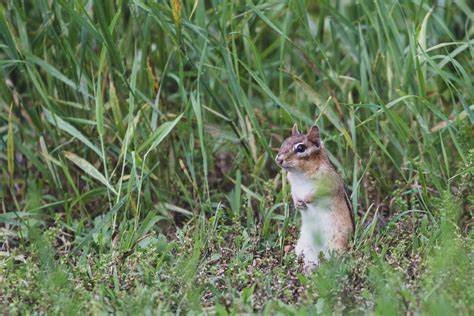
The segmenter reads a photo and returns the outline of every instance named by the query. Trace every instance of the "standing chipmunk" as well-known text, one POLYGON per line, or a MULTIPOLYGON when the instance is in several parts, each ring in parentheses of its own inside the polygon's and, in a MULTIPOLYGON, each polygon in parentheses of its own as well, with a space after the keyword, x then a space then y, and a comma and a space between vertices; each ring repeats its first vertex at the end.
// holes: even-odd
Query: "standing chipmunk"
POLYGON ((327 257, 331 251, 342 253, 348 250, 349 241, 354 229, 354 223, 351 208, 345 192, 343 181, 329 161, 326 151, 320 137, 318 126, 312 126, 307 134, 299 133, 296 123, 292 130, 292 135, 283 142, 276 157, 277 164, 288 172, 288 180, 291 186, 292 197, 296 208, 300 210, 302 218, 302 224, 299 239, 295 247, 295 251, 299 256, 303 256, 305 269, 308 272, 318 266, 320 251, 327 257))

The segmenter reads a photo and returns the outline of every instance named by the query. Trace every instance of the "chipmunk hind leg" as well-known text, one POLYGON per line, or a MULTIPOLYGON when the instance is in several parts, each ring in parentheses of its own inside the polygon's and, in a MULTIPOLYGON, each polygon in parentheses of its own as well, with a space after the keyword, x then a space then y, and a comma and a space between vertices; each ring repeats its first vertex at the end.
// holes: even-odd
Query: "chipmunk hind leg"
POLYGON ((295 247, 295 252, 298 256, 303 258, 304 266, 304 270, 305 274, 309 275, 313 271, 319 266, 319 256, 320 250, 314 248, 314 245, 309 244, 302 238, 300 238, 297 243, 295 247))
POLYGON ((351 212, 343 202, 344 201, 338 201, 338 203, 335 203, 336 208, 333 211, 332 221, 332 225, 333 231, 331 232, 332 237, 329 242, 329 248, 335 251, 340 254, 346 252, 349 248, 350 240, 353 233, 353 227, 352 220, 350 216, 350 212, 351 212))

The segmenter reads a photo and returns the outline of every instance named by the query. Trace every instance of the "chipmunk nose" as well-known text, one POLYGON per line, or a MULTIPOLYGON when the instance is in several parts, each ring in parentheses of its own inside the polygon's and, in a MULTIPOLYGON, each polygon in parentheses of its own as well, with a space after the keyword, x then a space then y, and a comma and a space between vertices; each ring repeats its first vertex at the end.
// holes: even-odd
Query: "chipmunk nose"
POLYGON ((276 158, 275 159, 276 162, 280 165, 284 164, 283 163, 283 159, 280 154, 277 154, 276 158))

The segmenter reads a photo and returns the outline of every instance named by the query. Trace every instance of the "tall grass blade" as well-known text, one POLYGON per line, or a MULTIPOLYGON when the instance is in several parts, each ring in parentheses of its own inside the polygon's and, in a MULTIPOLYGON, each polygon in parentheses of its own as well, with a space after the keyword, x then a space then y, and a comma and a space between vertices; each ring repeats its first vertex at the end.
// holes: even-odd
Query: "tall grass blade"
POLYGON ((87 174, 98 181, 104 185, 109 189, 115 194, 117 194, 117 191, 115 189, 108 181, 91 163, 84 159, 71 152, 65 151, 64 150, 64 154, 66 158, 70 160, 87 174))
POLYGON ((81 141, 83 143, 88 147, 94 151, 100 158, 102 154, 100 150, 84 135, 77 129, 72 125, 65 121, 60 117, 53 113, 45 109, 44 112, 46 119, 54 126, 55 126, 81 141))

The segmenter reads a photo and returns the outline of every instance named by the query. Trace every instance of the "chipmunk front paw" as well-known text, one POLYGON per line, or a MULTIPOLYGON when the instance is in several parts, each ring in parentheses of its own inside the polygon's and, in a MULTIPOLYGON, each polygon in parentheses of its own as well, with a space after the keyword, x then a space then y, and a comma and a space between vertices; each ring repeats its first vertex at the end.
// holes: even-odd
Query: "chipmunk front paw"
POLYGON ((306 209, 307 207, 307 205, 305 201, 301 200, 295 200, 295 207, 298 209, 306 209))

